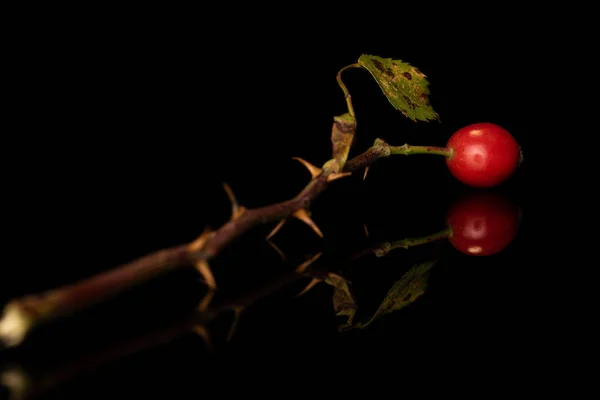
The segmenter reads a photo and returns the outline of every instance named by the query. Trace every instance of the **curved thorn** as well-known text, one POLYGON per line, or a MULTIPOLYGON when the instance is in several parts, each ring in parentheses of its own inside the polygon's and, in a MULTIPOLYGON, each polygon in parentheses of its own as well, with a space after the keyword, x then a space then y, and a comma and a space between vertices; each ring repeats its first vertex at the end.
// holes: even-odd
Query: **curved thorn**
POLYGON ((321 282, 322 280, 317 278, 313 278, 303 290, 294 297, 299 297, 301 296, 317 285, 317 284, 321 282))
POLYGON ((266 240, 269 245, 277 252, 282 259, 282 261, 286 261, 286 257, 282 250, 273 242, 267 238, 266 240))
POLYGON ((197 308, 199 311, 203 312, 207 310, 215 294, 215 290, 209 290, 200 302, 197 308))
POLYGON ((370 165, 367 165, 364 170, 363 178, 363 182, 365 180, 369 171, 370 167, 370 165))
POLYGON ((204 277, 206 283, 211 290, 216 290, 216 282, 208 263, 206 260, 200 260, 195 262, 195 267, 200 274, 204 277))
POLYGON ((269 234, 266 238, 268 241, 272 237, 280 230, 287 220, 288 219, 282 219, 269 234))
POLYGON ((314 222, 313 222, 308 213, 306 209, 300 208, 293 212, 292 215, 293 216, 298 219, 307 224, 318 236, 322 238, 323 236, 322 232, 320 230, 314 222))
POLYGON ((341 173, 333 173, 328 175, 327 178, 327 182, 329 182, 351 175, 351 172, 345 172, 341 173))
POLYGON ((299 273, 304 273, 309 266, 313 263, 319 258, 320 258, 323 253, 321 252, 320 252, 316 254, 296 268, 296 272, 299 273))
POLYGON ((234 207, 237 207, 238 205, 237 199, 235 197, 231 188, 228 184, 224 182, 223 185, 225 191, 228 198, 234 207))
POLYGON ((319 176, 323 171, 323 170, 315 166, 303 159, 298 157, 292 157, 293 159, 298 161, 304 165, 309 171, 313 179, 319 176))
POLYGON ((223 183, 223 186, 228 198, 232 205, 232 215, 231 219, 234 220, 238 219, 245 211, 245 208, 242 206, 240 206, 231 188, 227 183, 223 183))
POLYGON ((369 232, 366 225, 364 223, 363 226, 366 237, 369 237, 369 232))
POLYGON ((228 343, 232 339, 239 323, 240 317, 243 310, 243 308, 241 307, 236 307, 234 310, 234 314, 232 323, 229 330, 226 340, 228 343))

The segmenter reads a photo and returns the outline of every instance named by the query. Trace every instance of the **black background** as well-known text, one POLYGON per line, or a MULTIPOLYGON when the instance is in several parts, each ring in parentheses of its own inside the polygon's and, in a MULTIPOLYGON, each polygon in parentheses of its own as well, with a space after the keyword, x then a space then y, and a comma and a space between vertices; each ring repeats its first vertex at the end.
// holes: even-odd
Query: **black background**
MULTIPOLYGON (((443 145, 455 130, 473 122, 491 121, 508 129, 522 145, 525 161, 515 176, 499 190, 521 206, 523 216, 519 234, 502 254, 485 258, 467 257, 443 241, 362 263, 356 277, 366 309, 375 309, 389 287, 412 263, 441 257, 431 274, 429 290, 416 302, 359 332, 338 333, 329 286, 322 284, 301 298, 293 298, 303 285, 287 287, 246 309, 234 340, 228 344, 221 339, 228 318, 215 323, 216 352, 210 356, 199 337, 186 333, 165 344, 109 363, 77 376, 47 393, 45 398, 127 397, 161 393, 199 397, 211 388, 226 394, 237 386, 256 394, 277 389, 271 383, 280 379, 292 388, 337 382, 344 387, 370 373, 425 373, 439 367, 451 371, 461 365, 490 367, 509 362, 512 372, 500 375, 510 382, 543 355, 537 329, 541 291, 536 286, 541 267, 530 252, 535 240, 530 218, 536 184, 530 176, 535 166, 534 140, 540 132, 538 91, 552 40, 552 31, 518 29, 520 21, 504 20, 501 24, 472 17, 446 25, 407 15, 394 27, 382 11, 371 28, 359 11, 310 18, 294 12, 273 16, 263 9, 235 10, 236 17, 214 11, 185 12, 109 11, 106 17, 86 12, 62 22, 45 21, 42 29, 21 31, 10 65, 14 70, 10 111, 16 122, 11 131, 16 143, 4 151, 11 164, 6 179, 11 239, 5 246, 15 261, 5 268, 1 300, 60 286, 106 270, 156 250, 192 240, 208 226, 216 228, 229 218, 230 207, 221 184, 227 181, 244 207, 256 207, 291 198, 310 180, 307 171, 291 157, 298 156, 317 165, 329 160, 332 117, 346 112, 343 94, 335 80, 336 72, 365 53, 407 61, 427 75, 431 91, 430 100, 441 121, 413 123, 392 107, 366 70, 349 70, 342 76, 353 97, 358 124, 358 140, 353 151, 357 155, 379 137, 393 144, 443 145), (243 377, 255 385, 233 384, 243 377)), ((232 291, 255 283, 322 249, 331 258, 364 244, 363 223, 374 238, 383 240, 425 235, 443 229, 448 207, 467 189, 450 176, 441 157, 415 156, 386 159, 374 164, 365 183, 357 175, 335 183, 312 205, 313 217, 326 236, 321 241, 301 223, 289 223, 274 239, 291 260, 287 265, 263 239, 273 225, 256 227, 213 264, 218 283, 232 291)), ((192 271, 183 271, 150 283, 90 312, 41 332, 37 341, 19 355, 36 374, 60 360, 80 355, 106 341, 122 339, 119 332, 151 331, 151 324, 168 324, 169 319, 195 307, 202 289, 192 271)))

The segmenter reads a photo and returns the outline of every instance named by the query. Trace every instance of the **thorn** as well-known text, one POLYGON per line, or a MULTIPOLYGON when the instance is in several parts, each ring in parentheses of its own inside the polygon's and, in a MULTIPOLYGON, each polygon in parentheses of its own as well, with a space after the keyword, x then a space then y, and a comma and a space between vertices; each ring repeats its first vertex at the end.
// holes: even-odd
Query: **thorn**
POLYGON ((213 298, 214 298, 215 292, 214 290, 209 290, 200 302, 197 308, 199 311, 203 312, 207 310, 213 298))
POLYGON ((201 249, 209 238, 214 233, 209 230, 209 228, 205 228, 204 232, 196 239, 188 245, 188 248, 190 252, 195 252, 201 249))
POLYGON ((195 263, 195 267, 204 279, 209 289, 209 290, 200 302, 197 308, 201 311, 206 311, 215 294, 216 288, 216 282, 211 270, 207 261, 203 260, 200 260, 195 263))
POLYGON ((197 325, 192 328, 195 333, 199 335, 204 342, 209 352, 212 352, 214 348, 213 345, 209 332, 204 325, 197 325))
POLYGON ((232 215, 231 219, 234 220, 238 219, 246 210, 245 207, 239 205, 232 190, 228 184, 227 183, 223 183, 224 190, 225 190, 228 197, 232 205, 232 215))
POLYGON ((242 311, 243 311, 243 307, 236 307, 234 310, 234 314, 232 323, 227 336, 226 341, 229 342, 233 337, 238 325, 242 311))
POLYGON ((208 287, 212 290, 216 290, 216 282, 208 263, 206 260, 199 260, 195 262, 195 266, 197 270, 204 278, 208 287))
POLYGON ((307 268, 319 258, 320 258, 323 253, 321 252, 319 252, 296 268, 296 272, 298 273, 302 273, 306 271, 307 268))
POLYGON ((238 204, 237 200, 235 197, 231 188, 228 183, 223 183, 224 190, 226 191, 226 194, 228 198, 234 207, 235 208, 237 208, 238 204))
POLYGON ((309 171, 313 179, 319 176, 323 171, 323 170, 315 166, 303 159, 298 157, 292 157, 293 159, 298 161, 304 165, 309 171))
POLYGON ((366 225, 364 223, 363 226, 366 237, 369 237, 369 232, 366 225))
POLYGON ((370 165, 367 165, 365 168, 363 176, 363 181, 365 180, 369 171, 370 167, 370 165))
POLYGON ((274 236, 281 228, 285 223, 288 220, 286 219, 282 219, 269 234, 266 238, 268 242, 270 239, 270 238, 274 236))
POLYGON ((313 278, 303 290, 294 297, 299 297, 301 296, 317 285, 317 284, 321 282, 322 280, 318 278, 313 278))
POLYGON ((328 175, 327 178, 327 182, 329 182, 351 175, 351 172, 346 172, 342 173, 333 173, 328 175))
POLYGON ((286 261, 286 257, 282 250, 273 242, 267 238, 266 240, 269 245, 277 252, 282 259, 282 261, 286 261))
POLYGON ((315 232, 318 236, 322 238, 323 236, 322 232, 320 230, 310 217, 306 209, 301 208, 293 212, 292 215, 293 216, 305 223, 315 231, 315 232))

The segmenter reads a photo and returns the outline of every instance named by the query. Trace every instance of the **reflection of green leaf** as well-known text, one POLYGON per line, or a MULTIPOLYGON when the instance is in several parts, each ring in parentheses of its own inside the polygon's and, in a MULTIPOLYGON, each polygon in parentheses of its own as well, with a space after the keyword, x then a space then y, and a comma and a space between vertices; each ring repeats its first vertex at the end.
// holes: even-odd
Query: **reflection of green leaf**
POLYGON ((364 54, 359 57, 358 64, 368 70, 375 79, 385 95, 393 106, 413 121, 419 120, 423 121, 434 120, 439 118, 438 114, 433 110, 429 103, 429 96, 428 82, 425 75, 416 68, 407 63, 389 58, 383 58, 371 55, 364 54))
POLYGON ((404 275, 400 280, 393 284, 376 312, 367 322, 355 324, 352 328, 365 328, 374 321, 380 317, 387 314, 401 309, 412 303, 426 291, 430 269, 435 265, 437 261, 431 261, 415 265, 408 271, 404 275))
POLYGON ((348 316, 346 323, 341 326, 351 326, 357 309, 357 304, 351 291, 347 280, 340 276, 335 274, 329 274, 325 281, 328 284, 334 287, 333 302, 334 310, 337 316, 348 316))

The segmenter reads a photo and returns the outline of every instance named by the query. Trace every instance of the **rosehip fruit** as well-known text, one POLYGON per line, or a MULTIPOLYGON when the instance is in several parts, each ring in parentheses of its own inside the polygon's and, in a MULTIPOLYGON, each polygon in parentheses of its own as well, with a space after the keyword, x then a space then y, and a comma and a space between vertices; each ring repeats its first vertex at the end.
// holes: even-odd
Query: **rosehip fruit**
POLYGON ((481 188, 487 188, 499 185, 508 179, 515 171, 519 164, 521 156, 520 146, 512 135, 505 129, 493 123, 476 123, 464 127, 456 131, 447 142, 447 148, 452 154, 445 159, 450 172, 456 179, 469 186, 481 188))
POLYGON ((484 191, 475 191, 462 197, 451 206, 447 214, 447 223, 452 232, 448 240, 456 249, 465 254, 479 256, 487 256, 501 252, 513 239, 517 233, 520 221, 520 211, 517 205, 499 193, 484 191))

